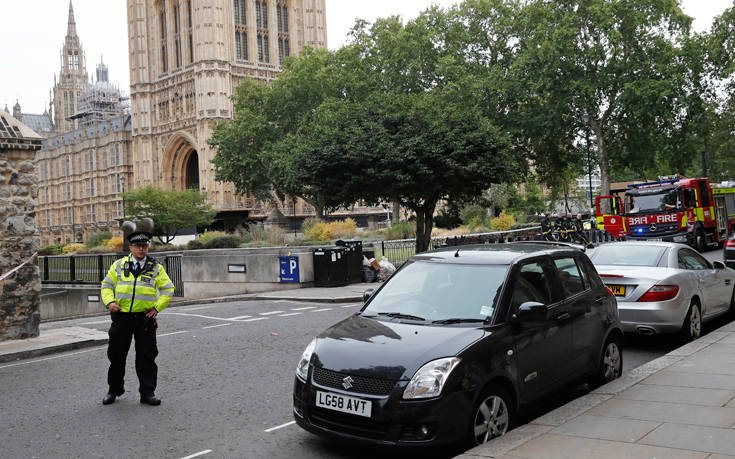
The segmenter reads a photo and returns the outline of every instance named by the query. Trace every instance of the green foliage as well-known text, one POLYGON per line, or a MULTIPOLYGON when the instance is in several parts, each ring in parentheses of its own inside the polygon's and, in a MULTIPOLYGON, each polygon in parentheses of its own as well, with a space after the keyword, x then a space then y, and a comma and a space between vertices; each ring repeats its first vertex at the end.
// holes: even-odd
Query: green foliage
POLYGON ((222 231, 208 231, 199 235, 198 238, 202 243, 206 243, 213 239, 221 237, 230 235, 229 233, 222 231))
POLYGON ((471 205, 462 209, 460 216, 462 223, 468 226, 473 227, 481 226, 484 223, 488 216, 488 213, 486 209, 478 205, 471 205))
POLYGON ((416 237, 416 232, 414 224, 410 222, 402 222, 393 225, 385 230, 385 239, 387 240, 410 239, 416 237))
POLYGON ((61 245, 57 245, 53 244, 39 249, 38 253, 41 257, 42 256, 61 255, 63 252, 63 246, 61 245))
POLYGON ((99 246, 103 246, 112 238, 112 234, 108 232, 102 232, 100 233, 93 233, 89 235, 85 244, 87 248, 91 248, 99 246))
POLYGON ((203 249, 205 248, 205 244, 199 239, 195 239, 187 242, 186 247, 190 250, 203 249))
POLYGON ((544 197, 539 186, 533 182, 527 182, 525 186, 526 190, 525 196, 521 195, 517 187, 513 186, 509 186, 509 193, 507 210, 512 213, 520 215, 534 215, 542 213, 547 209, 544 201, 544 197))
POLYGON ((236 248, 240 246, 244 241, 242 237, 237 235, 226 235, 212 238, 204 243, 204 248, 208 249, 229 248, 236 248))
POLYGON ((462 221, 458 210, 453 207, 449 206, 443 208, 439 210, 438 214, 434 218, 435 227, 449 229, 455 228, 462 224, 462 221))
POLYGON ((503 211, 499 216, 490 220, 490 229, 493 231, 506 231, 511 229, 516 222, 512 214, 508 214, 503 211))
POLYGON ((92 254, 103 254, 114 253, 114 250, 107 246, 91 246, 93 247, 88 247, 87 252, 87 253, 92 254))
POLYGON ((216 212, 207 201, 207 195, 196 190, 189 190, 177 191, 160 189, 149 185, 143 188, 129 192, 123 194, 126 204, 126 215, 140 219, 147 217, 155 221, 154 234, 162 244, 168 244, 178 233, 181 229, 196 226, 207 226, 213 222, 216 212))

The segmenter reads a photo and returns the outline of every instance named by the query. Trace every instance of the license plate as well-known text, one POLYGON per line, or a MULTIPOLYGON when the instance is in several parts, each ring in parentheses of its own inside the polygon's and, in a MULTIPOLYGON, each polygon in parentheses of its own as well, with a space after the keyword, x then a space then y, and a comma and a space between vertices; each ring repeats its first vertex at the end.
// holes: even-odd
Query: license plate
POLYGON ((619 285, 607 285, 616 297, 617 296, 624 296, 625 294, 625 286, 619 285))
POLYGON ((662 242, 662 238, 647 238, 647 241, 662 242))
POLYGON ((342 412, 365 417, 371 417, 371 401, 361 399, 342 395, 340 394, 317 391, 316 396, 316 405, 328 409, 342 412))

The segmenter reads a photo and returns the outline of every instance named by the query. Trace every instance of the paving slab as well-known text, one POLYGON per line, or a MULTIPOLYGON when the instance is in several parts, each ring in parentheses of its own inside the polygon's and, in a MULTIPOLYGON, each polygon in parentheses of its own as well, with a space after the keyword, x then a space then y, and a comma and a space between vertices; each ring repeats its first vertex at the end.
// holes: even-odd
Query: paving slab
POLYGON ((14 340, 8 340, 0 342, 0 363, 12 361, 80 348, 107 344, 109 334, 92 329, 74 326, 45 329, 41 329, 38 337, 14 340))
POLYGON ((730 375, 715 374, 693 373, 680 372, 667 370, 663 370, 650 376, 641 382, 641 384, 648 384, 668 386, 675 386, 697 388, 735 390, 735 378, 730 375))
POLYGON ((664 458, 669 459, 705 459, 709 453, 663 447, 629 443, 553 434, 545 434, 509 452, 508 457, 519 457, 533 459, 563 459, 574 458, 597 459, 623 458, 638 459, 664 458))
POLYGON ((724 365, 720 362, 712 361, 700 361, 696 359, 677 362, 668 369, 679 372, 728 375, 735 376, 735 365, 724 365))
POLYGON ((641 384, 633 387, 619 394, 617 398, 645 401, 651 401, 686 404, 693 405, 716 406, 723 406, 735 396, 735 391, 719 389, 709 389, 671 386, 645 385, 641 384))
POLYGON ((729 427, 735 423, 735 410, 729 407, 717 407, 697 406, 673 403, 652 402, 620 399, 616 398, 607 401, 587 412, 590 415, 636 420, 657 422, 661 423, 666 422, 717 427, 729 427))
POLYGON ((633 443, 642 438, 661 424, 659 422, 603 417, 584 414, 554 429, 551 433, 576 436, 590 438, 625 442, 629 443, 633 443))
POLYGON ((554 426, 558 426, 570 420, 575 418, 585 412, 611 398, 612 394, 605 394, 589 393, 570 402, 532 421, 531 424, 536 424, 554 426))
MULTIPOLYGON (((731 335, 725 337, 718 341, 719 343, 726 344, 735 344, 735 334, 729 334, 731 335)), ((725 327, 730 327, 735 323, 730 323, 730 324, 725 327)), ((735 331, 735 327, 731 327, 734 329, 729 331, 735 331)))
POLYGON ((684 358, 683 356, 675 356, 667 354, 644 364, 624 374, 619 378, 612 381, 594 390, 593 393, 604 394, 617 394, 624 391, 645 379, 649 376, 663 369, 668 367, 684 358))
POLYGON ((502 437, 496 438, 489 442, 471 449, 462 454, 457 458, 495 458, 504 457, 510 451, 550 431, 552 427, 548 426, 529 424, 517 427, 502 437))
POLYGON ((688 425, 669 423, 664 423, 640 440, 638 443, 655 446, 665 446, 703 452, 712 453, 735 455, 735 429, 710 427, 688 425))

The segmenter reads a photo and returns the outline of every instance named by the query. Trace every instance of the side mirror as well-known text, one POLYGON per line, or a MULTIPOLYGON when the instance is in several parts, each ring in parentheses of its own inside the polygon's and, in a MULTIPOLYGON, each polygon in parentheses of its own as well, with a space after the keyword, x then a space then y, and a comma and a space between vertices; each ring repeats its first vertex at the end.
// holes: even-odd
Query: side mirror
POLYGON ((363 292, 363 301, 365 304, 374 293, 376 291, 373 289, 369 289, 363 292))
POLYGON ((547 305, 538 302, 528 301, 530 302, 525 302, 519 306, 518 315, 520 322, 530 322, 545 321, 547 318, 548 309, 547 305))
POLYGON ((714 261, 713 264, 714 268, 717 270, 721 270, 726 268, 726 265, 722 262, 718 261, 714 261))

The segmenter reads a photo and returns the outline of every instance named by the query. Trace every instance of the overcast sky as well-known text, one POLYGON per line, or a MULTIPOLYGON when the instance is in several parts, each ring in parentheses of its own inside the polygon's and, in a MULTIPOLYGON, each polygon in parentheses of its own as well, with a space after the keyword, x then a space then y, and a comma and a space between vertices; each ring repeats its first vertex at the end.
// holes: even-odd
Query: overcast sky
MULTIPOLYGON (((24 0, 20 1, 0 0, 2 4, 3 45, 0 49, 0 108, 7 106, 11 112, 17 98, 24 113, 41 113, 48 107, 49 91, 53 85, 54 74, 60 71, 60 55, 67 29, 68 0, 24 0)), ((126 0, 73 0, 77 31, 86 54, 88 75, 93 76, 101 55, 109 68, 110 83, 119 85, 125 92, 129 92, 129 81, 126 0)), ((356 17, 372 21, 376 18, 399 14, 405 19, 412 18, 432 4, 447 7, 456 4, 456 0, 326 0, 328 47, 333 50, 346 43, 346 34, 354 24, 356 17)), ((684 13, 695 18, 694 28, 699 31, 708 29, 714 16, 721 14, 725 8, 733 5, 734 0, 682 0, 684 13)))

